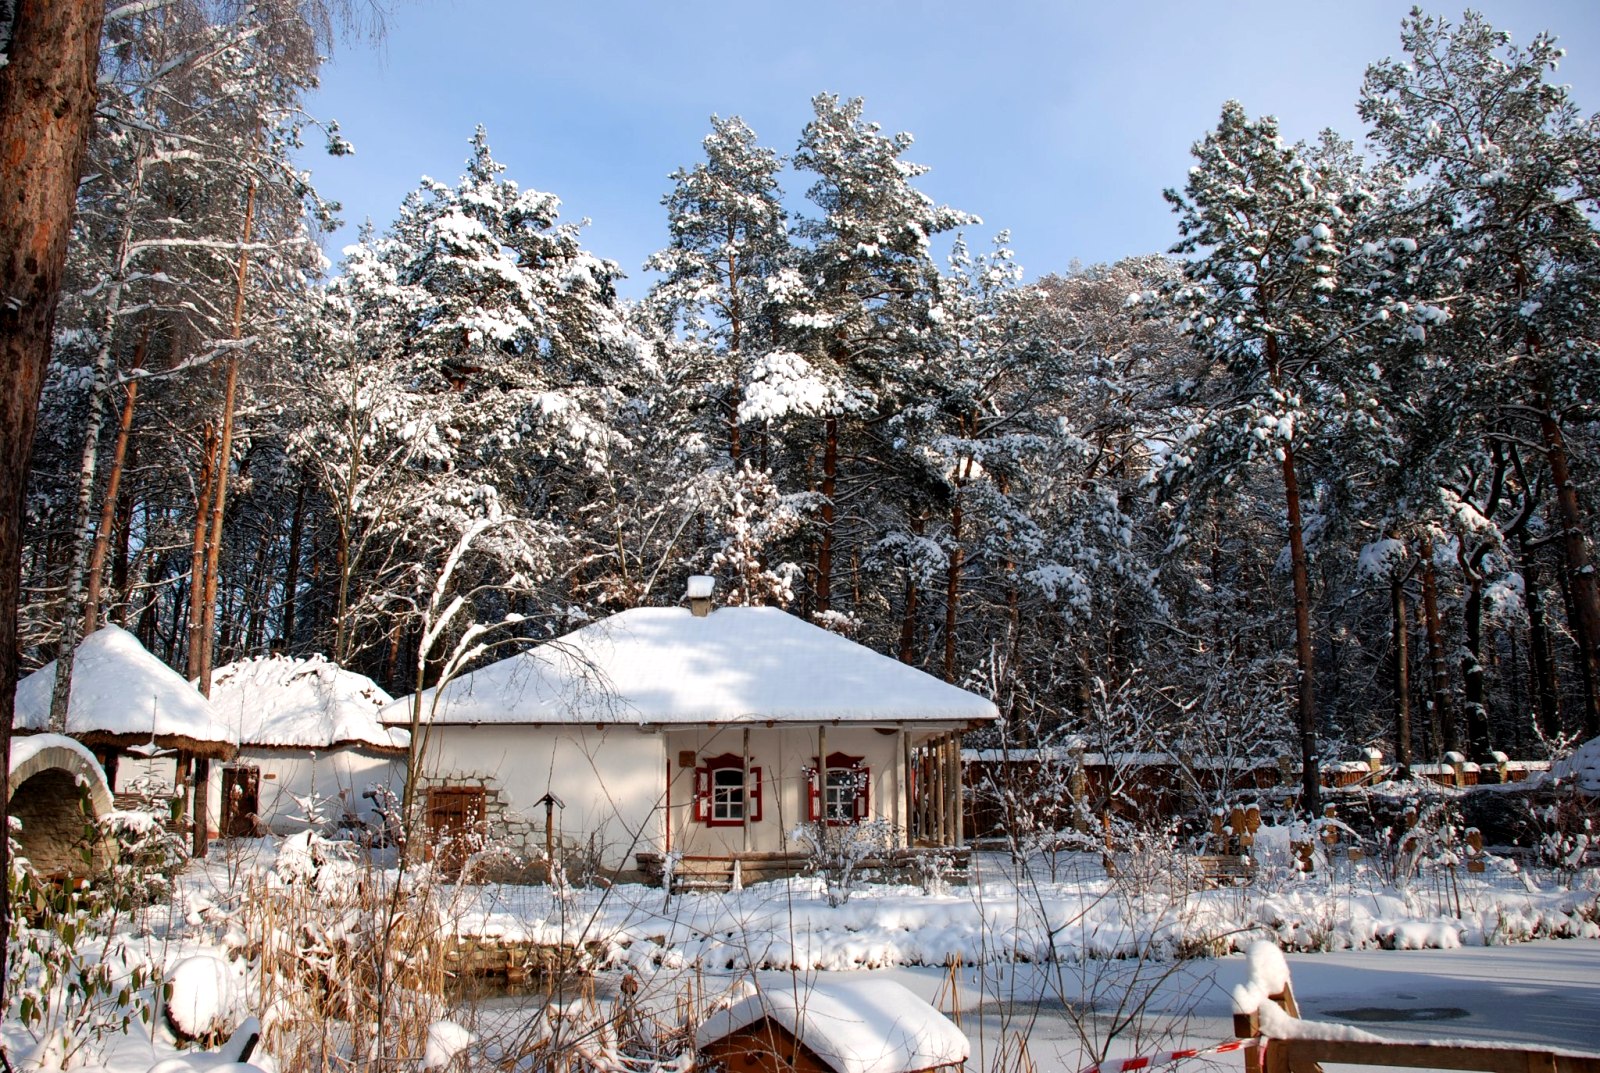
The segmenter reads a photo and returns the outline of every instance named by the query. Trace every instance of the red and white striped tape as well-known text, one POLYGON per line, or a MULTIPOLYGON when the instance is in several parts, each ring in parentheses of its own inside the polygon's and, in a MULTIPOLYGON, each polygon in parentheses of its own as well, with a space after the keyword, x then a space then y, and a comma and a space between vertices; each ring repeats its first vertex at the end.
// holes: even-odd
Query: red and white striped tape
POLYGON ((1128 1073, 1170 1063, 1175 1061, 1207 1055, 1237 1051, 1258 1044, 1256 1039, 1237 1039, 1220 1043, 1211 1047, 1183 1049, 1091 1065, 1081 1069, 1078 1073, 1128 1073))

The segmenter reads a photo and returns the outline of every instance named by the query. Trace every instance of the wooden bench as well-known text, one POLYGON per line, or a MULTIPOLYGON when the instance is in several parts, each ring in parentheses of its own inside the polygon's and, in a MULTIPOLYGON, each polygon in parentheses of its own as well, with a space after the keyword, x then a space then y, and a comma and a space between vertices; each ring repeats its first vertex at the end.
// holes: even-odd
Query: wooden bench
POLYGON ((1248 885, 1254 881, 1257 873, 1257 864, 1253 857, 1240 854, 1209 854, 1192 857, 1197 869, 1197 877, 1205 888, 1248 885))

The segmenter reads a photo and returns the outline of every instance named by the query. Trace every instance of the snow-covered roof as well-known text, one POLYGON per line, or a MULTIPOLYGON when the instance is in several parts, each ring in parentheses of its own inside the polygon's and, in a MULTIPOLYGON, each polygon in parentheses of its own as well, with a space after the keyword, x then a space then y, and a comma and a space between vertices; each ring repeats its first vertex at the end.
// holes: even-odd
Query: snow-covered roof
MULTIPOLYGON (((231 737, 206 698, 179 674, 145 649, 131 633, 108 624, 81 640, 73 662, 72 683, 66 730, 74 736, 100 735, 185 739, 189 742, 231 744, 231 737)), ((47 726, 56 665, 53 660, 18 683, 16 691, 14 726, 20 730, 44 730, 47 726)))
MULTIPOLYGON (((990 701, 775 608, 727 607, 698 618, 682 608, 639 608, 625 611, 445 684, 434 710, 434 689, 423 693, 423 713, 435 723, 703 723, 836 720, 846 722, 976 721, 996 718, 997 710, 990 701)), ((412 701, 402 698, 385 711, 386 723, 408 722, 412 701)))
POLYGON ((294 658, 276 655, 236 661, 213 671, 210 701, 220 720, 228 727, 240 745, 315 749, 350 743, 369 745, 387 749, 404 749, 409 742, 408 731, 382 727, 378 713, 394 699, 368 677, 342 668, 321 656, 294 658))
POLYGON ((1579 746, 1572 754, 1552 765, 1551 772, 1558 779, 1575 783, 1580 790, 1590 794, 1600 794, 1600 738, 1594 738, 1579 746))
POLYGON ((708 1018, 696 1033, 696 1045, 701 1048, 768 1017, 795 1036, 820 1059, 839 1073, 903 1073, 965 1062, 971 1048, 963 1032, 943 1014, 900 983, 882 978, 870 980, 831 980, 803 986, 779 986, 759 992, 708 1018))

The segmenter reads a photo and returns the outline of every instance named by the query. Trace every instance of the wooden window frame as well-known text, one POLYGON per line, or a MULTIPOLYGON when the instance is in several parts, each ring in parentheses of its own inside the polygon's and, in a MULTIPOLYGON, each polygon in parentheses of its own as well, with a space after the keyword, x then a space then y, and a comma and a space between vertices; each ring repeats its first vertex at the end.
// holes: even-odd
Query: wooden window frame
MULTIPOLYGON (((710 827, 738 828, 761 822, 763 798, 762 767, 752 765, 749 769, 749 777, 741 803, 741 815, 738 819, 717 816, 716 783, 717 773, 731 771, 744 772, 745 759, 737 754, 728 753, 706 758, 695 769, 694 820, 710 827)), ((738 790, 737 783, 731 789, 738 790)))
MULTIPOLYGON (((863 822, 870 817, 870 796, 871 768, 863 763, 865 758, 836 752, 828 755, 827 770, 831 783, 835 772, 857 779, 849 818, 829 817, 826 821, 827 826, 849 826, 863 822)), ((806 770, 808 819, 812 822, 823 822, 823 792, 821 787, 819 766, 813 757, 813 765, 806 770)))

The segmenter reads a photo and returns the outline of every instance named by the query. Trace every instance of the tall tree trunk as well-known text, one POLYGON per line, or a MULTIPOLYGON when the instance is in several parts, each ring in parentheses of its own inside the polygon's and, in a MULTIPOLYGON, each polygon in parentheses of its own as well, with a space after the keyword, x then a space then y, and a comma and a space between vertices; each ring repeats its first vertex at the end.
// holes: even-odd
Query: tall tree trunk
POLYGON ((302 472, 297 488, 296 498, 290 526, 283 590, 283 610, 280 633, 285 653, 293 652, 297 609, 301 551, 306 493, 309 478, 302 472))
POLYGON ((951 547, 947 563, 943 676, 946 682, 955 682, 961 581, 964 562, 963 530, 964 520, 963 485, 971 467, 970 459, 965 466, 966 474, 958 474, 951 509, 951 547))
POLYGON ((742 450, 739 411, 743 398, 742 386, 743 364, 742 356, 743 316, 741 290, 742 276, 735 246, 737 239, 734 223, 730 222, 728 232, 727 270, 728 274, 729 300, 730 356, 733 362, 733 384, 724 402, 728 439, 729 458, 737 467, 742 450))
POLYGON ((1562 724, 1554 663, 1551 654, 1549 633, 1544 613, 1537 556, 1531 548, 1525 530, 1517 534, 1519 564, 1524 581, 1524 600, 1528 621, 1529 675, 1530 693, 1540 734, 1549 740, 1561 734, 1562 724))
POLYGON ((1304 539, 1300 494, 1292 442, 1283 444, 1282 472, 1286 499, 1293 585, 1297 670, 1297 720, 1300 739, 1302 768, 1301 809, 1313 815, 1320 815, 1320 778, 1317 748, 1317 713, 1314 674, 1314 651, 1311 630, 1311 609, 1308 561, 1304 539))
POLYGON ((65 603, 48 723, 51 733, 65 734, 75 655, 85 615, 85 580, 93 547, 100 541, 91 535, 95 485, 97 481, 100 440, 106 406, 115 367, 115 341, 128 268, 132 235, 132 201, 140 196, 145 157, 141 151, 136 159, 128 195, 130 202, 125 215, 107 288, 99 341, 93 363, 80 466, 69 562, 63 594, 65 603))
MULTIPOLYGON (((1570 576, 1567 570, 1558 569, 1554 576, 1561 594, 1567 622, 1575 644, 1579 644, 1578 631, 1573 625, 1579 615, 1574 603, 1570 576)), ((1581 654, 1575 653, 1574 661, 1579 672, 1579 682, 1581 689, 1581 705, 1586 707, 1596 702, 1597 693, 1600 693, 1600 682, 1596 682, 1596 676, 1589 663, 1581 658, 1581 654)))
POLYGON ((1429 715, 1433 751, 1436 757, 1453 747, 1453 718, 1450 708, 1450 689, 1438 601, 1433 546, 1429 537, 1424 534, 1420 548, 1423 614, 1429 672, 1429 715))
MULTIPOLYGON (((83 632, 87 635, 98 626, 100 599, 106 562, 111 544, 111 537, 117 512, 120 483, 138 396, 140 378, 134 374, 128 381, 101 509, 88 568, 84 611, 83 632)), ((130 371, 136 374, 142 369, 149 341, 148 328, 137 343, 130 371)))
POLYGON ((905 586, 904 605, 899 638, 898 657, 901 662, 910 665, 915 665, 915 627, 918 599, 918 588, 914 571, 908 568, 905 586))
MULTIPOLYGON (((105 5, 99 0, 16 0, 6 66, 0 68, 0 366, 6 378, 0 393, 0 824, 9 813, 10 750, 18 669, 17 630, 25 495, 42 382, 51 352, 53 328, 83 152, 95 105, 98 50, 105 5)), ((5 970, 10 934, 9 884, 0 881, 0 970, 5 970)), ((9 839, 0 838, 0 878, 10 874, 9 839)), ((5 1008, 7 971, 0 971, 0 1008, 5 1008)))
POLYGON ((1462 659, 1463 683, 1463 706, 1470 752, 1474 761, 1487 761, 1493 748, 1488 722, 1486 704, 1486 675, 1482 660, 1482 623, 1483 581, 1481 570, 1466 563, 1468 587, 1463 609, 1463 623, 1465 638, 1465 649, 1462 659))
POLYGON ((1403 577, 1391 580, 1391 604, 1393 629, 1395 728, 1394 759, 1402 778, 1408 778, 1412 761, 1408 629, 1403 577))
POLYGON ((822 498, 821 512, 822 530, 818 552, 814 604, 815 613, 825 613, 831 610, 831 589, 835 515, 835 501, 838 458, 838 418, 830 415, 825 421, 822 481, 820 490, 822 498))
MULTIPOLYGON (((236 345, 229 354, 222 412, 222 428, 216 476, 216 489, 211 502, 211 520, 208 526, 205 571, 204 622, 198 683, 201 694, 209 697, 215 627, 215 615, 222 528, 225 513, 234 426, 234 414, 241 353, 236 345)), ((252 237, 257 183, 252 179, 248 189, 237 264, 236 288, 231 337, 237 343, 242 337, 242 325, 249 261, 248 246, 252 237)), ((197 842, 197 854, 204 855, 204 846, 197 842)))
POLYGON ((204 435, 202 464, 196 491, 196 512, 191 549, 191 565, 188 598, 187 643, 187 678, 196 680, 200 678, 201 638, 205 625, 203 605, 205 582, 205 557, 210 519, 210 503, 213 490, 213 473, 217 457, 217 440, 215 427, 207 424, 204 435))
MULTIPOLYGON (((1553 481, 1557 514, 1561 523, 1561 541, 1574 612, 1571 625, 1578 648, 1578 656, 1589 682, 1600 682, 1600 590, 1588 548, 1583 518, 1572 479, 1563 433, 1542 392, 1536 403, 1545 450, 1553 481)), ((1592 688, 1587 692, 1583 723, 1584 737, 1600 736, 1600 695, 1592 688)))
MULTIPOLYGON (((130 546, 135 504, 132 496, 119 496, 113 526, 112 544, 115 554, 111 557, 110 576, 111 587, 116 592, 118 601, 117 624, 125 628, 130 612, 131 582, 130 546)), ((119 472, 125 472, 133 468, 137 461, 137 442, 130 437, 119 472)), ((141 550, 141 556, 156 560, 156 556, 150 555, 147 547, 141 550)), ((147 533, 149 513, 146 509, 147 533)))

